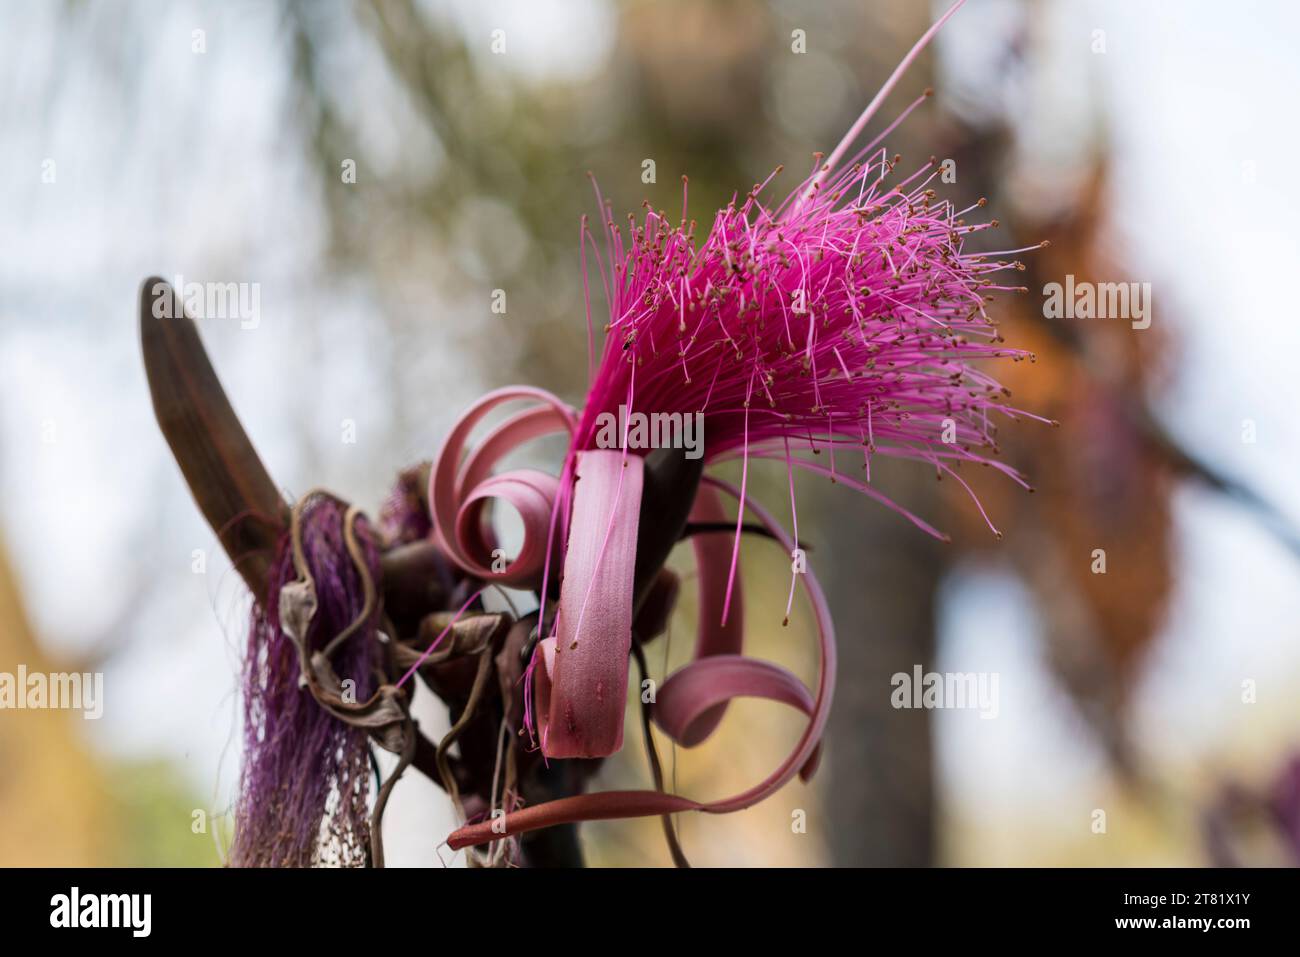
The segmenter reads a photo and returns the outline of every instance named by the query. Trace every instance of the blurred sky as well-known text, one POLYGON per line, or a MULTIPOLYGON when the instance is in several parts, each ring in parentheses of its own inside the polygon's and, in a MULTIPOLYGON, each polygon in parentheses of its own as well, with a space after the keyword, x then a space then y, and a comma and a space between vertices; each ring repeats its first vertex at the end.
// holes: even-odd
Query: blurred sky
MULTIPOLYGON (((219 805, 238 772, 236 680, 246 598, 185 490, 152 418, 135 329, 138 286, 147 274, 231 277, 261 283, 261 323, 255 331, 213 321, 201 327, 216 368, 271 472, 294 495, 323 479, 343 496, 374 506, 399 466, 431 454, 452 415, 483 388, 450 353, 446 303, 411 297, 411 317, 428 316, 426 351, 416 358, 438 392, 407 435, 388 435, 380 377, 394 345, 369 334, 370 289, 327 270, 318 174, 283 139, 287 57, 279 13, 267 4, 105 3, 66 18, 58 5, 7 3, 0 17, 0 525, 41 639, 69 656, 110 648, 105 719, 86 728, 98 746, 117 754, 170 757, 219 805), (357 444, 339 442, 339 422, 357 420, 357 444), (191 29, 206 29, 207 53, 191 53, 191 29), (207 574, 191 573, 193 549, 207 550, 207 574), (57 182, 41 183, 44 160, 56 161, 57 182)), ((1176 321, 1177 377, 1159 408, 1167 425, 1191 447, 1262 491, 1300 523, 1294 480, 1299 323, 1278 285, 1300 266, 1293 229, 1300 204, 1280 166, 1300 151, 1293 97, 1300 84, 1300 7, 1284 1, 1235 4, 1114 2, 1049 3, 1053 27, 1036 63, 1024 163, 1040 187, 1068 186, 1074 130, 1104 114, 1112 139, 1115 232, 1130 255, 1129 277, 1154 284, 1158 321, 1176 321), (1258 443, 1241 443, 1242 419, 1256 420, 1258 443), (1092 29, 1106 30, 1106 54, 1090 52, 1092 29)), ((1298 564, 1237 507, 1190 488, 1177 496, 1178 586, 1172 612, 1136 704, 1140 746, 1160 765, 1213 767, 1284 747, 1300 677, 1298 564), (1242 678, 1259 681, 1260 704, 1240 704, 1242 678)), ((1063 820, 1096 806, 1107 788, 1100 757, 1041 664, 1032 613, 1014 581, 995 570, 957 574, 945 592, 939 667, 1001 673, 1001 717, 985 722, 973 712, 941 712, 936 721, 945 805, 960 819, 1042 812, 1063 820)), ((510 25, 510 67, 533 83, 609 70, 615 17, 604 2, 450 3, 451 19, 482 52, 493 24, 510 25)), ((956 83, 1005 3, 971 0, 938 45, 956 83)), ((395 164, 406 148, 397 107, 372 119, 375 138, 389 137, 395 164)), ((353 84, 382 98, 387 83, 357 59, 353 84)), ((429 794, 405 787, 410 815, 429 814, 429 794)))

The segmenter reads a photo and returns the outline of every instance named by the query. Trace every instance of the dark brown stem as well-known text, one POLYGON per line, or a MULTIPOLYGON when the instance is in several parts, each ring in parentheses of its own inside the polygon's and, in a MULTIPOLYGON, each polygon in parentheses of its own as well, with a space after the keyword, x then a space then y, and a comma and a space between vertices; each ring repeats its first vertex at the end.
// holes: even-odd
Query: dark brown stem
POLYGON ((643 493, 641 504, 634 578, 635 602, 637 608, 643 602, 673 548, 682 535, 695 500, 703 470, 703 459, 687 459, 680 449, 658 449, 646 457, 643 493))

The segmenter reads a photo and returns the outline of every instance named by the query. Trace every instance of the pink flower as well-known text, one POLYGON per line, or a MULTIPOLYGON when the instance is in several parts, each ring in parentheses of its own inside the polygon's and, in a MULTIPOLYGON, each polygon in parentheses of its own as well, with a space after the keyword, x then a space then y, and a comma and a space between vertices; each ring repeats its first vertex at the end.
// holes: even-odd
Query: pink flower
MULTIPOLYGON (((548 757, 603 757, 620 749, 633 621, 646 587, 687 518, 713 525, 725 519, 720 492, 739 502, 731 542, 713 533, 695 537, 702 597, 696 660, 668 677, 659 690, 653 713, 662 730, 686 747, 712 733, 731 697, 760 696, 783 702, 809 715, 807 730, 790 755, 764 782, 726 801, 703 803, 656 792, 591 793, 508 814, 505 834, 567 821, 701 810, 724 813, 765 798, 797 773, 812 774, 829 706, 836 665, 831 620, 814 575, 792 573, 787 615, 799 580, 808 591, 820 634, 821 664, 815 689, 773 664, 742 656, 737 576, 741 530, 748 512, 799 562, 797 519, 792 537, 747 496, 750 462, 779 460, 788 472, 793 513, 793 468, 807 469, 848 485, 898 511, 933 536, 941 533, 883 497, 869 482, 873 454, 916 459, 963 483, 954 465, 981 461, 995 443, 991 413, 1014 415, 1000 386, 972 362, 1024 354, 1004 348, 986 310, 990 292, 1013 289, 998 278, 1019 264, 963 251, 965 236, 997 225, 965 221, 984 201, 961 210, 936 193, 937 163, 901 174, 880 143, 925 97, 913 102, 892 126, 848 157, 849 148, 903 72, 960 1, 917 44, 834 152, 779 202, 764 201, 776 172, 719 212, 702 240, 684 208, 678 224, 652 209, 623 227, 606 218, 602 251, 582 224, 583 278, 590 243, 609 310, 604 348, 580 413, 538 389, 504 389, 485 398, 458 424, 436 463, 430 488, 435 524, 449 554, 475 576, 551 593, 552 577, 562 570, 557 609, 533 658, 527 720, 548 757), (702 416, 703 466, 737 458, 743 463, 738 489, 704 474, 681 456, 648 460, 650 450, 629 442, 634 415, 702 416), (489 497, 505 497, 525 518, 525 547, 503 574, 492 574, 480 510, 489 497), (527 470, 490 475, 493 463, 519 443, 551 431, 568 431, 572 443, 558 478, 527 470), (518 397, 534 403, 488 436, 462 463, 469 429, 492 407, 518 397), (674 530, 665 543, 649 544, 659 524, 674 530), (607 448, 611 418, 622 431, 615 448, 607 448), (662 490, 661 466, 678 480, 668 494, 662 490)), ((503 837, 487 822, 464 827, 450 838, 454 848, 503 837)), ((1023 484, 1013 469, 988 462, 1023 484)))

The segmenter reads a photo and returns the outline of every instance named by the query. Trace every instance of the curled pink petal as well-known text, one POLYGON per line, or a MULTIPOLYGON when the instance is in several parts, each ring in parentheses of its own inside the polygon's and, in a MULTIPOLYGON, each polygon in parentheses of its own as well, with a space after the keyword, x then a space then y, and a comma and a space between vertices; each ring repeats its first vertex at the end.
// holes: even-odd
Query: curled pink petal
POLYGON ((787 670, 770 662, 738 655, 717 655, 695 660, 676 671, 658 688, 654 712, 654 720, 664 732, 683 746, 691 747, 705 739, 698 729, 699 722, 719 706, 736 697, 758 697, 785 703, 811 716, 815 706, 813 696, 802 682, 787 670))
POLYGON ((483 518, 483 509, 488 502, 499 499, 509 503, 520 516, 523 526, 522 544, 518 553, 500 573, 491 567, 493 580, 505 584, 533 582, 543 566, 549 541, 550 519, 558 491, 558 480, 553 476, 536 470, 522 469, 497 474, 476 485, 462 500, 456 518, 455 533, 458 542, 472 555, 488 556, 488 565, 500 567, 491 557, 497 544, 483 518))
POLYGON ((555 478, 539 471, 523 469, 492 476, 491 469, 500 459, 524 442, 550 433, 575 430, 574 411, 555 396, 543 390, 518 386, 492 391, 462 415, 450 433, 436 459, 430 477, 429 493, 430 509, 440 544, 453 561, 471 575, 506 585, 538 587, 554 544, 551 540, 559 483, 555 478), (503 498, 519 512, 525 536, 518 556, 501 570, 492 553, 496 545, 482 523, 482 510, 490 499, 503 498), (496 427, 462 462, 462 455, 471 431, 485 415, 503 403, 527 399, 535 404, 496 427))
MULTIPOLYGON (((455 849, 487 843, 507 836, 559 824, 601 819, 641 817, 697 810, 712 813, 728 813, 752 806, 781 788, 797 774, 806 778, 816 766, 820 753, 820 742, 829 713, 836 668, 833 625, 826 600, 811 569, 801 577, 815 615, 821 655, 817 684, 808 725, 791 752, 772 774, 748 790, 716 802, 702 802, 654 791, 621 791, 580 795, 535 805, 505 815, 504 819, 480 822, 460 828, 449 837, 449 847, 455 849)), ((793 541, 768 512, 749 499, 744 505, 789 552, 794 548, 793 541)), ((768 673, 763 680, 783 695, 798 696, 784 680, 768 673)), ((739 499, 739 490, 728 483, 706 475, 704 482, 739 499)), ((725 664, 705 667, 725 668, 725 664)))
MULTIPOLYGON (((722 614, 726 599, 733 541, 729 532, 695 534, 692 540, 698 569, 699 595, 698 632, 695 656, 700 659, 715 655, 738 655, 743 647, 743 605, 738 577, 734 589, 734 604, 725 622, 722 614)), ((678 739, 685 747, 692 747, 704 741, 716 728, 725 714, 726 704, 724 700, 694 718, 687 735, 678 739)), ((714 523, 726 521, 727 517, 717 490, 706 485, 700 488, 690 518, 691 522, 714 523)))
MULTIPOLYGON (((465 459, 456 482, 457 495, 464 496, 468 490, 484 481, 499 460, 528 441, 568 429, 569 421, 563 412, 553 405, 547 404, 527 408, 502 422, 479 443, 465 459)), ((558 398, 551 396, 552 401, 559 402, 558 398)), ((473 413, 473 408, 466 415, 473 413)))
POLYGON ((644 460, 613 449, 577 452, 571 521, 560 592, 554 662, 548 673, 547 703, 537 702, 542 751, 547 757, 605 757, 621 749, 633 607, 633 589, 644 460))
MULTIPOLYGON (((820 750, 820 742, 829 714, 837 667, 834 627, 827 601, 818 581, 810 568, 801 577, 814 613, 819 640, 820 662, 813 709, 809 723, 792 752, 773 774, 749 790, 724 801, 712 803, 706 810, 717 813, 724 813, 748 807, 778 790, 796 774, 808 767, 820 750)), ((794 542, 771 514, 752 500, 745 501, 745 506, 782 545, 787 554, 794 550, 794 542)), ((707 475, 704 481, 740 500, 740 492, 734 485, 707 475)))

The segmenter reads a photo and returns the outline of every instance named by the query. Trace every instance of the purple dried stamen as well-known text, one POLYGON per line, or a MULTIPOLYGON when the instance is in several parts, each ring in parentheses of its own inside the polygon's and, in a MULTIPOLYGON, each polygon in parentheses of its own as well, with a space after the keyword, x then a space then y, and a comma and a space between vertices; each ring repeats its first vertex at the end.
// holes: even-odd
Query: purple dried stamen
MULTIPOLYGON (((368 794, 370 766, 366 731, 343 723, 319 705, 301 678, 299 651, 280 623, 281 590, 302 578, 295 565, 292 535, 287 535, 279 542, 266 596, 253 607, 243 679, 245 728, 244 757, 236 815, 236 831, 228 862, 234 866, 364 866, 369 856, 368 794)), ((322 651, 366 611, 367 582, 347 546, 345 529, 352 520, 356 546, 372 586, 379 573, 379 554, 368 524, 363 517, 347 515, 346 506, 322 494, 300 502, 299 532, 302 561, 314 585, 316 606, 306 628, 307 651, 322 651)), ((331 662, 341 680, 355 682, 355 701, 365 701, 376 689, 381 650, 376 639, 378 608, 373 606, 368 617, 332 652, 331 662)))

